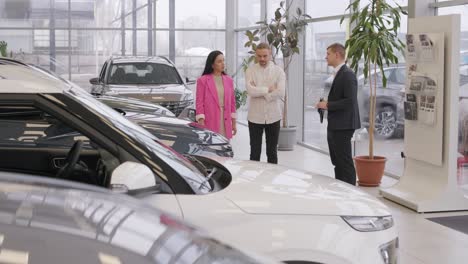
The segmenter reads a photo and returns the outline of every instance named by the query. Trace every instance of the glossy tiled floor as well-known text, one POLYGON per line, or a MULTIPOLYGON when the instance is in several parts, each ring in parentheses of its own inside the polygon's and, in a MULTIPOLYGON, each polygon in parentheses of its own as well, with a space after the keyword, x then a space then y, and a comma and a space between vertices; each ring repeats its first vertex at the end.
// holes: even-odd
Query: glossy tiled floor
MULTIPOLYGON (((365 191, 372 194, 388 205, 392 212, 399 230, 400 244, 400 264, 436 264, 445 263, 449 264, 468 263, 468 235, 427 220, 425 218, 458 215, 468 215, 468 212, 441 213, 419 214, 413 211, 383 198, 379 196, 378 188, 361 188, 365 191)), ((291 167, 320 173, 328 176, 333 177, 333 169, 328 156, 320 153, 297 145, 293 151, 287 151, 279 152, 279 164, 291 167)), ((238 125, 238 134, 232 141, 236 159, 249 159, 249 155, 250 149, 249 145, 248 128, 242 125, 238 125)), ((389 187, 397 182, 389 177, 384 177, 382 187, 389 187)), ((262 161, 266 161, 265 150, 263 148, 262 157, 262 161)))

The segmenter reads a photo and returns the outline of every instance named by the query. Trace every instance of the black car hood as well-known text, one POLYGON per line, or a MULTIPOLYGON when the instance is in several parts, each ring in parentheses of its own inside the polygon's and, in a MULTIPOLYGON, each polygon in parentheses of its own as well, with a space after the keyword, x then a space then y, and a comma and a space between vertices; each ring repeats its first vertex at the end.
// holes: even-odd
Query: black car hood
POLYGON ((176 140, 178 144, 183 144, 187 145, 195 143, 195 144, 212 145, 228 144, 229 142, 225 137, 217 133, 202 127, 196 123, 190 121, 172 117, 162 116, 131 112, 127 112, 125 116, 134 122, 143 127, 169 146, 174 145, 176 140))

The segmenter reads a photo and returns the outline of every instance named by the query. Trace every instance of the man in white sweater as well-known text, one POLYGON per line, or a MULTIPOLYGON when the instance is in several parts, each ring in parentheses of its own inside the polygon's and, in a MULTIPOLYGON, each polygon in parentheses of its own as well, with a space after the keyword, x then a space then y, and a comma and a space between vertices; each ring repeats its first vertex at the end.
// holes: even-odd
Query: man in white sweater
POLYGON ((248 119, 251 151, 250 154, 250 160, 260 161, 263 132, 265 130, 266 140, 267 162, 277 164, 278 162, 277 153, 277 149, 280 126, 280 121, 282 117, 282 99, 285 94, 285 74, 282 68, 274 64, 271 60, 271 49, 269 45, 265 43, 260 43, 255 50, 257 63, 248 68, 245 74, 246 80, 246 87, 249 98, 249 104, 248 119))

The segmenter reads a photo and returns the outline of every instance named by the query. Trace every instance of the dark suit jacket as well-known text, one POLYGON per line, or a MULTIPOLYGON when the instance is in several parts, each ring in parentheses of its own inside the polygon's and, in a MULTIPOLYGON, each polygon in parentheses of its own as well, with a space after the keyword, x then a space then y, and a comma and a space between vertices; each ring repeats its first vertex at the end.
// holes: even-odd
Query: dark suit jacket
POLYGON ((344 64, 336 74, 331 87, 328 97, 328 130, 335 130, 358 129, 361 127, 360 121, 359 108, 357 98, 357 79, 355 73, 344 64))

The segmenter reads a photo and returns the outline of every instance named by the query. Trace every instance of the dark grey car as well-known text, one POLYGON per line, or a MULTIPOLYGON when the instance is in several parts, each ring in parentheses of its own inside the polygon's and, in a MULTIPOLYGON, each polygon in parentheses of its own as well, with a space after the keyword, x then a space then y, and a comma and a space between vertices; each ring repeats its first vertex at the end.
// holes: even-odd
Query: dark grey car
POLYGON ((220 134, 207 129, 192 121, 176 118, 173 116, 161 113, 166 111, 156 105, 147 103, 142 104, 137 100, 130 98, 124 98, 116 96, 94 96, 100 101, 116 110, 133 122, 143 127, 160 140, 181 154, 186 154, 204 156, 208 157, 212 155, 223 157, 233 157, 234 153, 228 139, 220 134))
POLYGON ((105 62, 101 69, 99 77, 91 79, 90 82, 92 84, 91 93, 96 94, 102 94, 119 95, 141 99, 150 102, 159 104, 167 108, 177 116, 188 106, 193 103, 193 96, 192 92, 188 87, 185 79, 184 81, 174 64, 168 59, 164 57, 144 57, 129 56, 125 57, 112 57, 105 62))
POLYGON ((194 122, 178 118, 169 115, 159 114, 165 110, 158 109, 158 105, 141 103, 137 100, 129 98, 125 98, 114 96, 95 96, 95 98, 116 110, 133 122, 143 127, 167 145, 171 147, 178 152, 184 154, 206 156, 208 157, 212 155, 224 157, 233 157, 234 155, 230 141, 220 134, 207 129, 194 122))
POLYGON ((167 214, 127 196, 113 194, 107 190, 80 184, 36 177, 31 175, 7 172, 0 172, 0 229, 1 263, 51 264, 60 263, 93 263, 97 264, 108 263, 190 263, 194 264, 217 263, 224 264, 263 263, 270 261, 256 256, 251 256, 216 240, 194 227, 178 220, 167 214))

